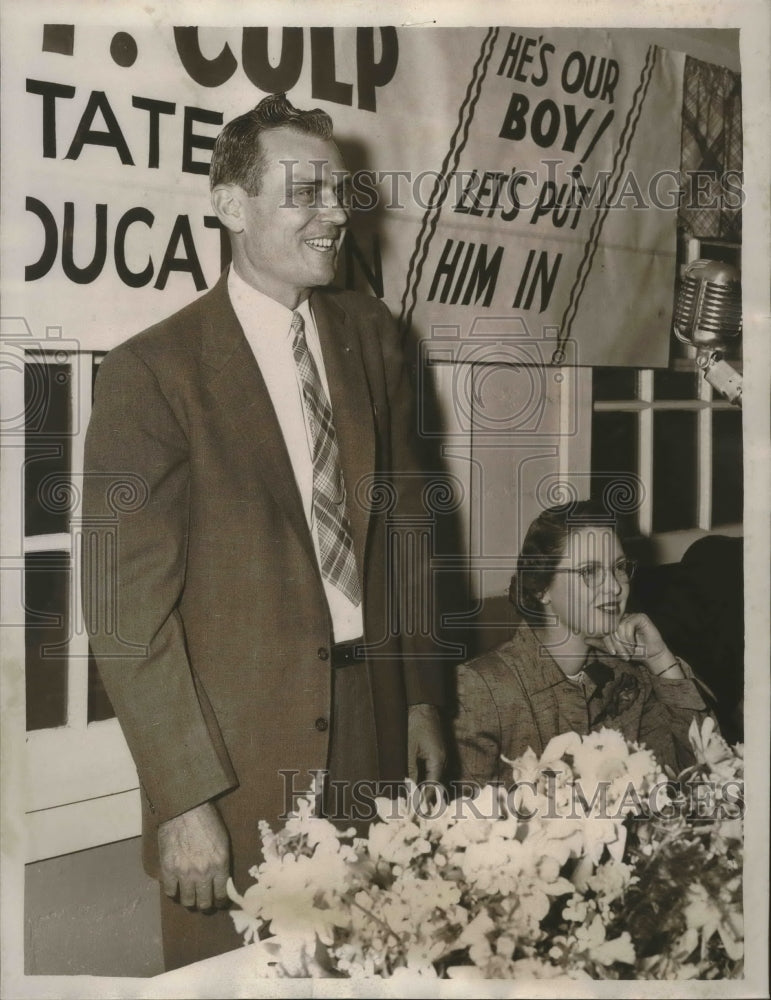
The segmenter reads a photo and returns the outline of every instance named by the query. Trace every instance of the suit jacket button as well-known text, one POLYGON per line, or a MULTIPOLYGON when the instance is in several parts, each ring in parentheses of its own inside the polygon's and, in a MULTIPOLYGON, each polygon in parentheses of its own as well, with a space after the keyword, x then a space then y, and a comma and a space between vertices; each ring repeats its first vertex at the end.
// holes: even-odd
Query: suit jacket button
POLYGON ((328 720, 324 717, 320 717, 315 720, 315 728, 320 732, 325 732, 328 728, 328 720))
POLYGON ((325 647, 321 646, 317 651, 317 655, 320 660, 325 661, 329 659, 329 650, 325 647))

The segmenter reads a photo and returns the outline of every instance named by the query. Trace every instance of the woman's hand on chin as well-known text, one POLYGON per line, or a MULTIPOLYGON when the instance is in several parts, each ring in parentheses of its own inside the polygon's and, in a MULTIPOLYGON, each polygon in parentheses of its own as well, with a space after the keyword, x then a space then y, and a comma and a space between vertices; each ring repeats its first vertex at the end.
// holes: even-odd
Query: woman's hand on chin
POLYGON ((629 661, 641 662, 655 676, 665 676, 671 679, 681 678, 685 676, 678 658, 669 650, 655 625, 646 614, 639 613, 631 613, 622 616, 616 629, 602 636, 586 637, 589 644, 602 651, 629 661))

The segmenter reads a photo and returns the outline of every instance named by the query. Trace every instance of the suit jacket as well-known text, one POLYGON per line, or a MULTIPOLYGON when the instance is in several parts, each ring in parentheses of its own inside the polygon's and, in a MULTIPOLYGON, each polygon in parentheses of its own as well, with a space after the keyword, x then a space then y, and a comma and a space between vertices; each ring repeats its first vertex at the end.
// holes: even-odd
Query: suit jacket
POLYGON ((515 759, 530 747, 539 757, 552 737, 571 730, 582 735, 603 727, 619 730, 627 740, 643 743, 654 752, 660 765, 668 765, 677 773, 694 762, 687 733, 694 715, 701 721, 708 712, 688 664, 683 664, 686 679, 655 679, 645 667, 613 657, 604 657, 590 669, 585 691, 567 678, 547 652, 540 649, 540 643, 529 626, 519 626, 511 640, 458 668, 457 687, 458 710, 454 723, 462 779, 485 784, 493 780, 511 782, 511 768, 501 758, 515 759))
MULTIPOLYGON (((95 658, 138 769, 145 800, 145 866, 157 874, 156 824, 216 796, 231 836, 236 876, 243 884, 248 867, 258 859, 258 819, 275 820, 286 808, 284 771, 295 771, 294 788, 309 787, 308 771, 326 767, 329 735, 331 625, 315 552, 281 431, 260 371, 231 306, 224 274, 214 288, 183 310, 111 351, 101 365, 86 445, 84 599, 95 658)), ((418 510, 420 495, 409 378, 392 318, 383 304, 362 294, 316 290, 311 299, 323 352, 347 492, 353 542, 363 578, 365 641, 378 647, 369 671, 382 777, 401 779, 406 772, 406 703, 441 702, 440 668, 411 655, 425 652, 418 637, 406 651, 389 626, 388 516, 418 510)))

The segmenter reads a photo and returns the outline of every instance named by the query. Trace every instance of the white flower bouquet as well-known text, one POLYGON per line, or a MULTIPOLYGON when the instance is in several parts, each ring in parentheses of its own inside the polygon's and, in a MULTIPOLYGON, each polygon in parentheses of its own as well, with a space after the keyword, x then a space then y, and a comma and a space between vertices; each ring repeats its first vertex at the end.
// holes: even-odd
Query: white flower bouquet
POLYGON ((512 762, 511 786, 488 786, 450 800, 406 781, 401 797, 375 799, 378 818, 363 838, 315 815, 316 794, 310 791, 278 833, 262 824, 263 862, 250 872, 257 881, 241 896, 230 883, 234 922, 247 943, 255 943, 255 973, 265 976, 419 976, 461 978, 557 977, 615 979, 685 979, 741 976, 743 951, 741 906, 743 783, 741 747, 729 748, 707 718, 700 731, 694 722, 689 733, 697 764, 673 780, 664 774, 651 753, 607 729, 583 737, 571 732, 552 739, 540 759, 531 751, 512 762))

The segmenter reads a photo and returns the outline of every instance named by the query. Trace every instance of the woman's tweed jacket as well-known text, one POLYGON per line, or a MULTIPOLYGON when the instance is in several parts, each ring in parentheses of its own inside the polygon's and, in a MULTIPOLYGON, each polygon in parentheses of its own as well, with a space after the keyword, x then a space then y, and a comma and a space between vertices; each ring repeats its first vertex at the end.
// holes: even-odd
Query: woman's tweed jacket
POLYGON ((515 758, 531 748, 540 756, 551 737, 571 730, 583 734, 605 727, 619 730, 628 740, 642 743, 654 752, 661 766, 668 765, 676 772, 694 762, 687 734, 693 716, 700 720, 709 713, 689 667, 683 663, 686 679, 655 679, 644 666, 610 657, 595 661, 586 669, 587 678, 583 687, 568 680, 528 625, 521 625, 509 642, 458 667, 458 710, 454 723, 462 779, 485 783, 491 780, 511 781, 511 769, 500 757, 515 758))

